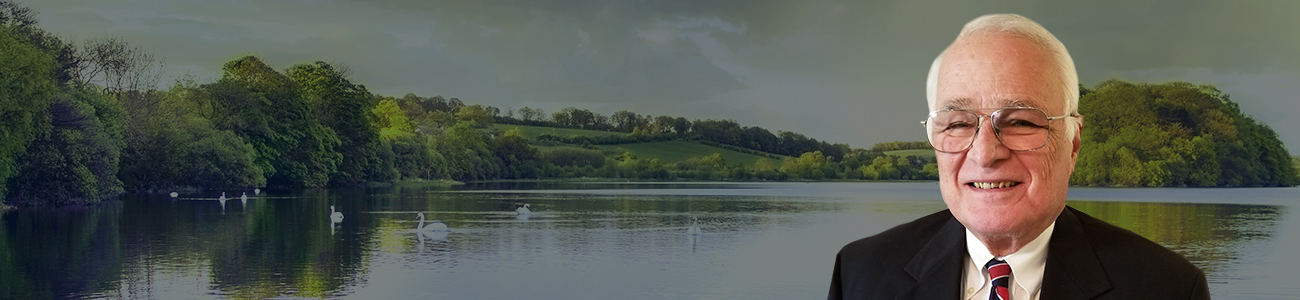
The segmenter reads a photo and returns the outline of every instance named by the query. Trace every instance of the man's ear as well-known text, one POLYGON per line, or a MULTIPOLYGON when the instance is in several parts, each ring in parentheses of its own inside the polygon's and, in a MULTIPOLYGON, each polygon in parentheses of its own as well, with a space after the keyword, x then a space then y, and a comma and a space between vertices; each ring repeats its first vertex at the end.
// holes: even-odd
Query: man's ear
POLYGON ((1077 118, 1076 130, 1072 140, 1072 150, 1071 155, 1076 162, 1080 151, 1081 147, 1081 139, 1082 133, 1084 126, 1084 116, 1080 115, 1077 118))

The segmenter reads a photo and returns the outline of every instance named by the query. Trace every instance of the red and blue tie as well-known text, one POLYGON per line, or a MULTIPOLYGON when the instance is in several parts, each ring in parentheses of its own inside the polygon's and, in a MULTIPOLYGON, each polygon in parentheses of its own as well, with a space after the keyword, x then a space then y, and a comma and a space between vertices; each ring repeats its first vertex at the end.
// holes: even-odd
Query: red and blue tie
POLYGON ((991 279, 992 286, 992 290, 989 295, 989 300, 1010 300, 1009 293, 1009 283, 1011 272, 1011 268, 1006 262, 995 258, 989 261, 985 267, 987 269, 991 279))

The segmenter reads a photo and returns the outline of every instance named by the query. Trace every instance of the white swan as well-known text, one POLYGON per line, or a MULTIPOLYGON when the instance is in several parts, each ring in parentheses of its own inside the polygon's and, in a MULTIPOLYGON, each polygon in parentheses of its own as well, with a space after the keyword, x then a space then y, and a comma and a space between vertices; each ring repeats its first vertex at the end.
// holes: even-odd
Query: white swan
POLYGON ((171 192, 170 195, 173 199, 174 198, 178 197, 179 194, 176 192, 171 192))
POLYGON ((331 210, 330 218, 333 223, 340 223, 343 221, 344 217, 342 213, 337 211, 335 211, 335 207, 334 206, 330 206, 331 210))
POLYGON ((516 212, 518 215, 531 214, 531 210, 529 208, 530 204, 526 203, 523 206, 516 209, 516 212))
POLYGON ((224 191, 218 200, 221 206, 222 210, 222 214, 226 213, 225 212, 225 206, 227 198, 226 199, 225 194, 224 191))
POLYGON ((419 223, 416 228, 417 231, 450 231, 447 225, 440 221, 434 220, 427 226, 424 225, 425 221, 425 215, 422 213, 416 213, 419 220, 419 223))
POLYGON ((700 235, 701 231, 697 224, 698 222, 697 218, 693 216, 693 223, 687 230, 687 234, 690 235, 700 235))

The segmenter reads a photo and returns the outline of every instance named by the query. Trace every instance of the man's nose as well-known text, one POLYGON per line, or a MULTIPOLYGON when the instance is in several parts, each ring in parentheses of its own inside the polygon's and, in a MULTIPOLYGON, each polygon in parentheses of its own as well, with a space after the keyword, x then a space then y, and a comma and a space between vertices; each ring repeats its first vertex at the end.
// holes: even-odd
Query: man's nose
POLYGON ((1011 150, 1005 147, 998 138, 996 132, 992 125, 992 120, 985 119, 980 125, 979 133, 976 136, 967 154, 967 159, 981 166, 988 167, 999 161, 1009 157, 1011 150))

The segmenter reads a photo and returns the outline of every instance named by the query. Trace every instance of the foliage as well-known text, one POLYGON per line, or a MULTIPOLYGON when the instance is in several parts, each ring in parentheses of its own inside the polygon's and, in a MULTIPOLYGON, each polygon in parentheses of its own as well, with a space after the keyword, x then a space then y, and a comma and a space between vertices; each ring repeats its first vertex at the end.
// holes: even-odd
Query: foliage
POLYGON ((114 99, 92 88, 78 87, 65 87, 55 98, 48 111, 49 128, 38 134, 20 158, 19 174, 8 181, 10 192, 6 200, 14 204, 35 205, 93 203, 107 196, 114 196, 123 192, 122 184, 117 178, 120 153, 123 147, 124 116, 121 108, 114 99))
POLYGON ((56 91, 55 64, 53 56, 27 41, 10 23, 10 15, 0 11, 0 132, 5 133, 0 136, 0 199, 4 199, 7 192, 7 180, 19 172, 18 157, 27 151, 29 143, 40 134, 48 131, 48 117, 46 112, 56 91))
POLYGON ((343 160, 343 154, 338 152, 341 142, 335 131, 317 120, 297 83, 286 75, 278 72, 256 57, 247 56, 225 63, 223 78, 216 83, 202 86, 202 90, 217 96, 222 88, 229 88, 228 97, 213 100, 221 104, 225 113, 213 119, 223 121, 218 124, 218 128, 232 130, 249 141, 258 152, 257 160, 271 186, 314 187, 324 186, 343 160))
POLYGON ((1080 113, 1087 117, 1078 163, 1071 179, 1071 184, 1088 185, 1140 186, 1291 186, 1300 184, 1294 165, 1287 163, 1289 154, 1272 129, 1241 113, 1236 103, 1212 86, 1177 82, 1161 84, 1134 84, 1110 79, 1089 90, 1080 101, 1080 113))
POLYGON ((353 84, 346 78, 346 74, 328 63, 318 61, 313 64, 300 64, 289 68, 287 76, 296 83, 303 98, 321 124, 333 130, 341 143, 336 149, 345 159, 341 160, 337 168, 330 176, 330 183, 342 185, 354 185, 369 181, 387 181, 396 177, 391 160, 383 160, 383 148, 370 111, 372 96, 363 85, 353 84))
MULTIPOLYGON (((659 180, 937 180, 937 162, 926 141, 884 142, 865 150, 821 141, 796 133, 741 125, 733 120, 688 120, 683 117, 642 115, 624 109, 608 116, 571 106, 549 114, 538 108, 500 109, 441 96, 425 97, 409 94, 396 98, 371 94, 364 85, 350 82, 347 70, 324 62, 298 64, 280 72, 253 55, 224 63, 221 77, 204 83, 187 75, 166 91, 153 89, 162 60, 116 37, 89 39, 77 47, 39 29, 33 11, 8 1, 0 1, 0 170, 0 200, 27 205, 92 202, 125 191, 275 186, 290 188, 361 184, 402 179, 463 180, 596 177, 659 180)), ((1071 184, 1129 186, 1300 186, 1300 157, 1291 157, 1272 129, 1241 113, 1236 103, 1212 86, 1184 83, 1138 84, 1109 80, 1092 89, 1081 88, 1080 112, 1087 117, 1082 147, 1071 184)))
POLYGON ((141 97, 157 98, 156 104, 144 107, 137 111, 128 111, 128 123, 127 146, 122 155, 121 168, 118 177, 128 190, 142 191, 191 187, 209 188, 220 187, 246 187, 263 186, 267 183, 263 170, 257 163, 257 151, 254 146, 246 141, 233 131, 217 129, 213 122, 204 116, 203 104, 196 95, 198 88, 179 84, 167 92, 149 94, 141 97))
POLYGON ((912 141, 908 142, 900 141, 896 141, 892 142, 875 143, 869 150, 883 152, 887 151, 908 150, 927 150, 932 149, 927 141, 912 141))
POLYGON ((604 166, 605 160, 604 154, 598 150, 565 147, 540 153, 540 158, 546 163, 557 166, 566 167, 574 167, 589 166, 593 168, 600 168, 604 166))

